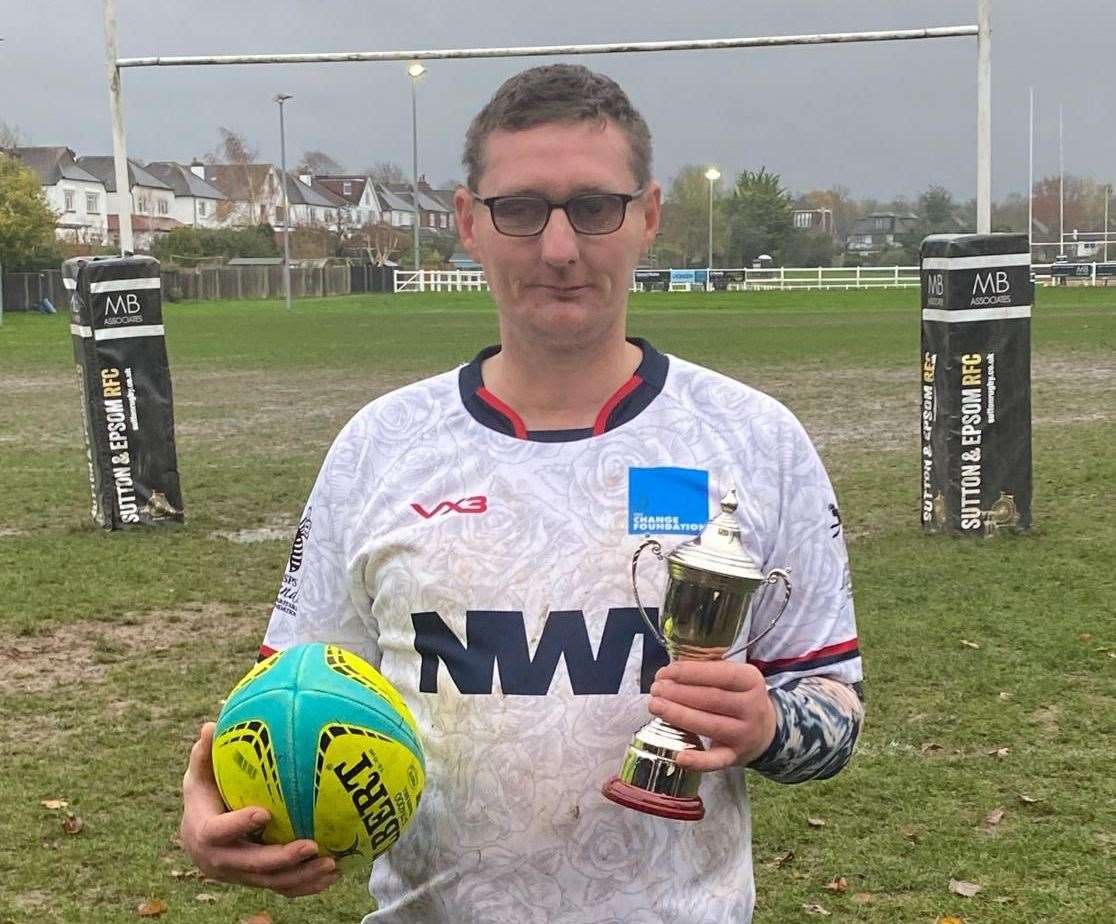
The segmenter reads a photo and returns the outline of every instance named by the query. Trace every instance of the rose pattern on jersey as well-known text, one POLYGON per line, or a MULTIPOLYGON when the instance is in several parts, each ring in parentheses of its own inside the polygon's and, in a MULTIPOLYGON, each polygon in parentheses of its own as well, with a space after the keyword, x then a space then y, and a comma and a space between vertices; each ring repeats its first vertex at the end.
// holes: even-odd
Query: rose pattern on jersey
MULTIPOLYGON (((711 509, 728 480, 739 490, 750 552, 768 568, 789 564, 801 593, 761 651, 770 661, 855 637, 851 605, 845 602, 843 544, 829 530, 832 491, 805 433, 777 402, 722 376, 673 358, 664 391, 637 417, 596 438, 560 443, 521 441, 482 426, 462 407, 455 371, 406 388, 360 411, 334 443, 311 496, 314 526, 305 544, 297 613, 274 612, 264 642, 274 648, 325 638, 352 647, 379 666, 413 708, 428 758, 427 789, 410 831, 373 869, 371 887, 385 912, 367 919, 420 924, 464 920, 464 908, 481 908, 487 922, 739 922, 748 918, 752 900, 749 809, 743 769, 708 774, 702 785, 708 820, 687 826, 633 813, 600 798, 599 789, 648 715, 640 686, 645 637, 637 632, 618 664, 617 694, 576 693, 570 676, 571 628, 583 627, 593 659, 599 657, 610 610, 632 607, 629 558, 641 537, 627 534, 627 468, 679 466, 709 471, 711 509), (422 692, 414 613, 436 613, 477 679, 478 640, 467 637, 468 611, 505 614, 518 659, 513 665, 538 695, 509 694, 494 656, 489 688, 463 694, 440 656, 432 655, 437 692, 422 692), (410 506, 484 495, 484 514, 420 516, 410 506), (563 647, 556 660, 535 657, 548 626, 563 647), (556 637, 555 612, 570 624, 556 637)), ((665 568, 648 566, 641 576, 649 603, 659 602, 666 584, 665 568)), ((824 672, 849 683, 860 679, 858 659, 824 667, 824 672)), ((601 671, 591 658, 578 670, 601 671)), ((780 600, 759 601, 765 613, 780 600)))

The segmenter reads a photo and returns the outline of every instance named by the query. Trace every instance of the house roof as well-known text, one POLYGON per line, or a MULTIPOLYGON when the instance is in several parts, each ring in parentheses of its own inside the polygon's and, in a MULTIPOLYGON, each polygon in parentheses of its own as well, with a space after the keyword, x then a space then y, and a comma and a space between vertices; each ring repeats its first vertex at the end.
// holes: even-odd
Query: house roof
POLYGON ((61 179, 99 183, 103 182, 76 162, 74 152, 66 146, 31 146, 13 148, 6 151, 38 175, 41 186, 55 186, 61 179))
MULTIPOLYGON (((424 190, 420 184, 418 191, 419 208, 425 211, 446 212, 453 211, 432 195, 433 190, 424 190)), ((393 184, 389 186, 380 187, 390 191, 406 203, 403 209, 407 211, 412 211, 412 194, 413 190, 412 186, 404 184, 393 184)))
POLYGON ((305 184, 298 177, 288 173, 287 178, 287 194, 290 204, 303 204, 311 207, 328 208, 337 208, 347 204, 346 202, 318 184, 311 178, 312 185, 305 184))
MULTIPOLYGON (((85 170, 97 177, 104 185, 108 192, 116 192, 114 158, 110 155, 86 155, 77 158, 77 163, 85 170)), ((167 183, 149 173, 136 161, 128 159, 129 183, 130 188, 137 186, 159 189, 172 189, 167 183)))
POLYGON ((173 162, 153 162, 146 165, 147 171, 170 186, 173 190, 176 196, 203 198, 218 200, 226 199, 224 194, 215 186, 193 173, 189 166, 173 162))
POLYGON ((383 184, 376 184, 375 188, 378 195, 383 203, 386 210, 396 211, 413 212, 413 206, 409 195, 404 196, 393 191, 383 184))
POLYGON ((348 205, 358 205, 363 195, 365 185, 370 182, 367 177, 359 175, 328 175, 314 177, 315 184, 319 184, 341 199, 348 205), (345 194, 344 189, 345 182, 350 184, 350 192, 345 194))

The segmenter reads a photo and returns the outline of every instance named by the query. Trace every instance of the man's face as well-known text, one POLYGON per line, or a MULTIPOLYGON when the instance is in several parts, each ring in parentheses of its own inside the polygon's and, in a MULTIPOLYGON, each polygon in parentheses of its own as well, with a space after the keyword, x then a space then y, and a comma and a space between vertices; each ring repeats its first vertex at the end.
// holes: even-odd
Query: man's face
MULTIPOLYGON (((489 210, 463 189, 458 189, 455 201, 460 238, 470 255, 484 267, 489 287, 499 308, 502 339, 567 350, 583 348, 610 336, 623 337, 626 304, 633 271, 641 254, 653 241, 659 223, 661 188, 650 181, 641 196, 628 205, 623 225, 615 232, 602 235, 582 235, 573 230, 564 211, 555 209, 542 233, 529 237, 510 237, 495 230, 489 210)), ((506 195, 535 195, 557 203, 583 193, 635 193, 628 139, 611 121, 546 124, 519 131, 495 131, 485 140, 484 171, 475 190, 483 198, 506 195)))

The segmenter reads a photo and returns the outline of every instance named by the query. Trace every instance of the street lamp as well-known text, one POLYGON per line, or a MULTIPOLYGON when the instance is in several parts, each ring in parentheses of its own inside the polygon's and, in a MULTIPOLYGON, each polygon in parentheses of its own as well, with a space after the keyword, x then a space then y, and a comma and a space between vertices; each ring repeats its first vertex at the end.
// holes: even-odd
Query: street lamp
POLYGON ((706 287, 709 292, 712 287, 710 276, 710 272, 713 260, 713 202, 714 184, 721 176, 720 172, 716 167, 711 167, 703 174, 709 182, 708 254, 706 287))
POLYGON ((412 103, 412 137, 413 183, 414 239, 413 245, 414 255, 414 270, 418 273, 420 269, 420 214, 418 192, 417 130, 417 82, 427 70, 421 63, 415 62, 408 67, 408 73, 411 77, 412 103))
POLYGON ((1109 217, 1109 204, 1112 193, 1112 184, 1107 184, 1105 188, 1104 219, 1103 254, 1103 260, 1106 264, 1108 260, 1109 217))
POLYGON ((284 219, 284 258, 283 265, 285 300, 287 310, 292 308, 291 291, 289 244, 290 222, 286 167, 285 166, 285 144, 284 103, 293 97, 288 94, 278 94, 273 98, 279 107, 281 153, 281 177, 284 219))

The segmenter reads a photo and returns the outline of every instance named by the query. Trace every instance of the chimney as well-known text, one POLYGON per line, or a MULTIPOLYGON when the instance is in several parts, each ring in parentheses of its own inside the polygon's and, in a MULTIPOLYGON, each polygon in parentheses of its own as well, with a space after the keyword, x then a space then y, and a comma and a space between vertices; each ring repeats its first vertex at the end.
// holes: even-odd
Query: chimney
POLYGON ((426 174, 421 174, 418 181, 417 186, 419 190, 426 192, 431 191, 432 188, 429 184, 425 175, 426 174))
POLYGON ((205 171, 204 164, 197 159, 194 159, 190 165, 190 171, 197 177, 203 180, 205 179, 205 171))

